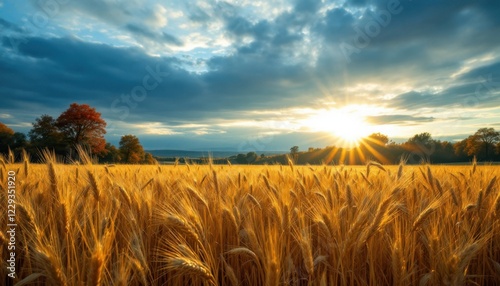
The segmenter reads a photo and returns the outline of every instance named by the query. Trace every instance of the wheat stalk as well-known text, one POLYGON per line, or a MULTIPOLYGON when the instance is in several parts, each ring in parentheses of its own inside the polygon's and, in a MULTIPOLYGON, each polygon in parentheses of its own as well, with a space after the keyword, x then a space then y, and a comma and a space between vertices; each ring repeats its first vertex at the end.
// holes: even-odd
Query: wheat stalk
POLYGON ((220 259, 223 263, 225 271, 225 273, 232 285, 239 285, 238 280, 234 271, 232 267, 228 264, 224 258, 224 257, 221 253, 220 258, 220 259))
POLYGON ((481 210, 483 202, 483 191, 479 191, 478 197, 476 203, 476 209, 479 215, 481 212, 481 210))
MULTIPOLYGON (((143 285, 149 285, 147 277, 147 272, 146 270, 139 260, 133 258, 129 258, 133 267, 139 274, 140 281, 142 284, 143 285)), ((128 284, 123 284, 126 285, 128 284)))
POLYGON ((67 206, 67 203, 62 202, 60 205, 60 215, 61 219, 62 233, 65 235, 67 235, 69 231, 70 225, 70 217, 69 210, 67 206))
POLYGON ((202 195, 192 187, 187 187, 186 189, 192 197, 193 197, 208 209, 209 208, 208 203, 206 199, 202 197, 202 195))
POLYGON ((454 188, 450 188, 450 192, 452 197, 453 203, 458 207, 460 207, 460 203, 459 202, 458 197, 454 188))
POLYGON ((121 196, 126 203, 128 207, 131 207, 132 205, 132 200, 130 196, 126 190, 121 186, 118 186, 118 190, 119 190, 121 196))
POLYGON ((402 161, 399 165, 397 175, 397 179, 400 180, 402 178, 403 174, 403 165, 404 165, 402 161))
POLYGON ((239 229, 239 225, 233 213, 226 207, 224 207, 222 211, 223 222, 227 222, 228 223, 232 226, 234 231, 238 231, 239 229))
POLYGON ((349 184, 347 184, 346 189, 346 202, 348 207, 351 208, 354 206, 354 202, 351 188, 349 184))
POLYGON ((314 261, 313 257, 312 252, 309 235, 308 236, 307 232, 303 231, 302 233, 303 234, 299 236, 299 243, 302 254, 304 265, 309 276, 312 276, 314 273, 314 261))
POLYGON ((94 250, 90 259, 90 268, 88 273, 87 282, 90 285, 97 285, 95 286, 101 285, 102 281, 104 262, 105 258, 102 250, 102 246, 98 243, 94 250))
POLYGON ((48 165, 49 180, 51 188, 51 192, 54 198, 58 201, 60 201, 59 194, 57 178, 55 169, 53 161, 52 163, 51 161, 48 165))
POLYGON ((211 284, 215 285, 215 278, 211 273, 208 267, 205 266, 201 261, 193 259, 182 257, 176 257, 172 258, 167 258, 167 266, 166 271, 172 271, 176 273, 176 275, 191 277, 197 277, 210 283, 211 284))
POLYGON ((7 170, 6 162, 5 161, 4 156, 0 154, 0 162, 2 166, 3 170, 7 170))
POLYGON ((199 236, 193 227, 187 222, 183 219, 177 216, 173 215, 167 215, 165 218, 166 226, 170 228, 175 229, 178 233, 186 236, 187 237, 191 238, 195 241, 200 242, 199 240, 199 236))
POLYGON ((259 260, 257 255, 251 250, 245 247, 236 247, 238 248, 234 248, 226 252, 226 254, 237 255, 247 255, 251 257, 256 262, 260 261, 259 260))
POLYGON ((493 203, 494 207, 494 210, 497 216, 500 216, 500 193, 495 200, 494 205, 493 203))
POLYGON ((452 281, 453 285, 465 285, 465 278, 466 268, 469 264, 471 260, 477 253, 481 248, 481 245, 477 242, 476 242, 469 245, 465 248, 463 249, 459 255, 459 262, 457 267, 455 271, 452 276, 452 281))
POLYGON ((39 248, 35 250, 34 259, 45 269, 45 273, 48 280, 54 285, 59 285, 64 286, 68 285, 67 278, 64 273, 60 261, 53 255, 39 248))
POLYGON ((246 196, 247 200, 249 200, 253 205, 261 210, 262 210, 261 204, 259 202, 254 196, 249 193, 247 193, 246 196))
POLYGON ((367 231, 366 240, 368 240, 376 231, 381 225, 381 223, 386 213, 390 206, 391 200, 390 196, 389 198, 385 199, 380 205, 377 211, 374 219, 372 223, 369 227, 367 231))
POLYGON ((485 197, 487 197, 492 191, 496 182, 497 177, 495 175, 490 181, 485 191, 485 197))
POLYGON ((0 241, 2 245, 2 250, 5 245, 5 248, 7 248, 7 246, 9 242, 9 241, 5 236, 3 233, 3 232, 0 231, 0 241))
POLYGON ((97 181, 94 174, 89 170, 87 172, 88 178, 90 185, 94 199, 97 202, 99 202, 101 197, 101 191, 100 189, 97 181))
POLYGON ((149 181, 145 184, 144 183, 143 187, 140 189, 143 190, 154 181, 154 178, 149 179, 151 180, 147 180, 149 181))
POLYGON ((429 218, 429 216, 437 210, 437 208, 433 206, 430 206, 421 212, 415 220, 413 224, 412 231, 416 230, 419 227, 429 218))
POLYGON ((25 227, 25 225, 28 232, 28 233, 32 231, 36 235, 38 236, 39 234, 40 233, 36 223, 35 216, 31 207, 28 207, 22 204, 17 204, 17 207, 16 207, 19 212, 20 218, 22 222, 23 220, 23 225, 21 226, 25 227))
POLYGON ((392 272, 394 279, 393 285, 402 285, 402 277, 404 273, 400 273, 402 272, 404 267, 403 264, 402 252, 400 248, 395 243, 393 246, 391 254, 391 260, 392 272))

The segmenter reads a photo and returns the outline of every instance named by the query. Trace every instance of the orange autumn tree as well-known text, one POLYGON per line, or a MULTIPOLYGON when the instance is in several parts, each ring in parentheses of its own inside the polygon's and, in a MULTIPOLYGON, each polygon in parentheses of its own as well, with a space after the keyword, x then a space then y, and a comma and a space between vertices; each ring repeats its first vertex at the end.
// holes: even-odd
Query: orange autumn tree
POLYGON ((0 153, 7 153, 9 149, 9 147, 12 143, 12 139, 14 135, 14 131, 6 125, 1 122, 0 123, 0 153))
POLYGON ((99 154, 105 151, 105 144, 106 142, 104 138, 106 123, 101 117, 101 113, 98 112, 93 108, 86 104, 82 104, 72 103, 70 107, 57 118, 56 123, 57 127, 61 130, 68 143, 76 145, 85 145, 90 147, 93 154, 99 154))

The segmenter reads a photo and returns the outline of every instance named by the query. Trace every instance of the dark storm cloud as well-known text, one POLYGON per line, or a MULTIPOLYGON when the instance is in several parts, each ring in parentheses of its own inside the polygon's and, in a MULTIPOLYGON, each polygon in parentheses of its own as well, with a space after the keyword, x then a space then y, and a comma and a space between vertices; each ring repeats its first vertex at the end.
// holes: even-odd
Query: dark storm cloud
MULTIPOLYGON (((416 89, 381 103, 397 109, 412 110, 428 107, 467 106, 486 107, 499 103, 500 63, 479 67, 454 78, 450 77, 462 67, 465 60, 489 53, 495 54, 500 44, 500 5, 495 1, 400 1, 401 13, 391 14, 386 24, 381 24, 389 1, 346 1, 344 5, 320 13, 322 1, 292 1, 292 11, 285 11, 273 19, 258 20, 247 18, 233 5, 222 2, 214 3, 212 9, 205 10, 195 5, 187 6, 186 21, 205 24, 214 19, 221 20, 224 28, 222 33, 232 39, 231 53, 212 55, 205 63, 208 71, 201 73, 188 72, 182 57, 152 57, 139 48, 126 48, 88 42, 70 37, 56 37, 46 38, 24 35, 21 29, 0 18, 0 27, 18 32, 21 41, 17 49, 11 49, 7 36, 2 38, 2 50, 10 56, 0 58, 0 93, 3 97, 0 109, 15 110, 28 104, 40 110, 57 109, 61 112, 72 102, 88 103, 103 111, 105 117, 119 119, 128 111, 126 119, 129 123, 150 121, 167 123, 198 121, 212 118, 239 119, 245 111, 260 109, 282 109, 308 106, 318 99, 325 99, 325 88, 333 101, 349 103, 347 97, 358 99, 357 95, 348 95, 338 92, 343 87, 368 82, 378 82, 382 85, 406 83, 416 89), (157 87, 148 91, 145 99, 127 104, 125 99, 136 86, 141 86, 144 77, 149 74, 148 68, 169 75, 162 78, 157 87), (369 38, 366 46, 356 47, 353 41, 374 21, 379 23, 380 31, 369 38), (357 49, 348 62, 338 47, 343 42, 351 44, 357 49), (442 87, 441 91, 433 93, 416 87, 436 85, 442 87), (251 42, 241 40, 248 36, 251 42)), ((155 9, 140 6, 134 1, 118 5, 103 1, 76 1, 66 5, 64 9, 74 11, 111 25, 132 35, 175 46, 181 46, 186 43, 181 35, 168 34, 142 20, 151 18, 155 9)), ((368 118, 374 124, 403 124, 431 122, 434 118, 403 115, 386 115, 368 118)))
POLYGON ((354 16, 346 10, 342 8, 335 8, 329 10, 323 20, 315 26, 315 31, 319 33, 330 43, 339 44, 341 40, 345 40, 349 37, 352 36, 354 31, 352 27, 355 22, 354 16))
POLYGON ((146 27, 140 25, 134 24, 128 24, 125 26, 126 30, 127 30, 137 35, 139 35, 150 39, 159 42, 163 42, 176 46, 182 46, 183 44, 181 40, 180 40, 176 37, 165 32, 158 33, 152 31, 146 27))
MULTIPOLYGON (((259 53, 263 53, 289 46, 301 40, 303 35, 289 31, 294 27, 294 22, 296 18, 289 14, 282 15, 272 22, 265 20, 257 21, 259 22, 253 24, 247 19, 233 12, 230 13, 223 13, 222 18, 225 24, 225 29, 230 35, 238 40, 245 36, 251 36, 255 40, 251 43, 246 45, 240 45, 238 50, 240 54, 259 53)), ((235 44, 238 45, 239 41, 235 44)))
POLYGON ((460 76, 460 79, 465 80, 474 80, 479 81, 486 80, 490 82, 494 85, 498 87, 500 84, 500 62, 497 62, 492 64, 480 67, 472 70, 460 76))
POLYGON ((0 24, 1 30, 11 30, 17 32, 22 32, 23 30, 14 24, 2 18, 0 18, 0 24))
POLYGON ((346 3, 346 4, 357 7, 361 7, 366 5, 366 4, 370 2, 370 0, 351 0, 346 3))
POLYGON ((321 7, 322 1, 320 0, 295 0, 295 5, 294 10, 299 13, 316 13, 321 7))
MULTIPOLYGON (((138 49, 130 48, 117 48, 102 44, 86 43, 74 38, 36 38, 26 37, 19 46, 18 56, 14 58, 5 57, 0 59, 0 94, 11 94, 2 101, 2 108, 22 108, 25 103, 38 104, 40 109, 49 107, 62 109, 67 107, 71 102, 82 102, 94 104, 98 109, 109 108, 114 99, 130 92, 133 87, 141 84, 143 77, 148 74, 147 67, 152 70, 172 74, 161 81, 161 85, 151 95, 151 99, 162 99, 151 105, 153 115, 169 108, 162 108, 163 102, 175 108, 182 104, 183 110, 193 96, 200 93, 196 77, 177 67, 179 60, 172 58, 164 58, 160 59, 148 56, 138 49)), ((147 113, 145 107, 141 112, 147 113)), ((4 45, 8 40, 3 38, 4 45)))
POLYGON ((409 115, 400 115, 394 114, 396 115, 383 115, 366 117, 366 121, 369 123, 377 125, 391 124, 400 125, 413 125, 424 122, 430 122, 435 121, 433 117, 417 117, 409 115))
POLYGON ((390 101, 390 106, 402 109, 411 109, 429 107, 450 107, 475 108, 488 108, 492 106, 500 104, 500 63, 496 63, 487 66, 474 69, 460 76, 457 84, 456 84, 436 93, 422 92, 411 91, 400 95, 390 101))
MULTIPOLYGON (((317 24, 315 31, 331 44, 324 46, 321 63, 327 67, 332 65, 346 63, 349 74, 354 75, 361 81, 385 75, 407 79, 424 72, 430 75, 425 80, 438 76, 449 76, 455 69, 459 69, 461 60, 480 54, 494 51, 500 43, 499 32, 500 18, 490 11, 499 9, 500 5, 492 1, 379 1, 368 1, 369 6, 363 12, 359 11, 354 16, 348 7, 335 8, 327 12, 325 18, 317 24), (390 2, 399 3, 400 13, 388 13, 388 6, 390 2), (346 52, 340 49, 342 43, 349 45, 354 49, 346 52), (330 57, 333 52, 341 57, 330 57), (346 53, 349 59, 344 58, 346 53)), ((350 6, 350 0, 345 4, 350 6)))
POLYGON ((180 120, 197 120, 224 115, 227 118, 237 117, 238 111, 260 108, 281 108, 287 101, 283 96, 289 96, 294 105, 299 104, 292 92, 284 90, 279 80, 299 80, 303 77, 302 70, 296 67, 291 67, 287 70, 280 68, 277 61, 270 61, 264 65, 264 60, 253 61, 231 58, 213 58, 209 65, 216 70, 202 75, 187 72, 178 66, 182 63, 176 58, 156 58, 148 56, 137 49, 129 48, 117 48, 102 44, 88 43, 72 38, 48 38, 26 37, 19 46, 16 58, 0 58, 0 73, 5 75, 0 78, 0 93, 13 95, 1 103, 3 108, 22 108, 25 102, 39 105, 40 109, 48 107, 64 110, 71 102, 83 102, 92 104, 102 110, 108 110, 107 117, 117 117, 124 112, 111 112, 125 105, 122 95, 129 96, 132 89, 141 84, 143 77, 148 74, 147 67, 168 74, 153 91, 148 92, 146 99, 128 106, 130 115, 127 120, 180 120), (119 104, 112 105, 119 98, 119 104))

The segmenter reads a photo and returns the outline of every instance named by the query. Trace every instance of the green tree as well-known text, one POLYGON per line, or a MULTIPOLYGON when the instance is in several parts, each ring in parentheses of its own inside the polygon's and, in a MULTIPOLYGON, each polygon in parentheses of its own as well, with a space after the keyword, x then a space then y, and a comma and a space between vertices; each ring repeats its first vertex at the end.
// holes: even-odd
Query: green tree
POLYGON ((15 132, 12 137, 12 149, 17 153, 21 152, 22 149, 26 149, 28 146, 28 142, 27 138, 25 134, 20 132, 15 132))
POLYGON ((246 155, 244 154, 238 154, 236 157, 236 162, 239 164, 245 164, 247 163, 246 159, 246 155))
POLYGON ((256 161, 258 157, 258 155, 254 152, 248 152, 246 156, 246 159, 247 163, 252 163, 256 161))
POLYGON ((36 119, 32 124, 33 128, 29 131, 28 135, 33 153, 39 150, 47 148, 54 151, 59 154, 63 154, 66 150, 66 145, 64 142, 63 135, 56 126, 56 122, 54 118, 48 115, 43 115, 36 119))
POLYGON ((145 153, 143 148, 139 140, 136 136, 132 135, 123 135, 119 143, 119 150, 122 158, 122 162, 132 164, 138 164, 143 162, 145 157, 145 153))
POLYGON ((119 149, 115 147, 115 146, 108 142, 107 142, 105 146, 105 148, 106 152, 100 156, 101 158, 101 162, 108 163, 117 163, 121 161, 121 155, 119 149))
POLYGON ((294 146, 290 148, 290 152, 292 160, 295 162, 299 161, 298 160, 299 154, 299 148, 298 146, 294 146))
POLYGON ((434 142, 430 133, 426 132, 418 134, 417 134, 410 138, 407 142, 408 143, 413 145, 420 146, 430 147, 434 142))
POLYGON ((475 143, 478 145, 478 149, 484 151, 485 158, 490 159, 494 152, 495 146, 500 140, 500 133, 494 130, 496 129, 493 128, 481 128, 473 135, 475 143))
POLYGON ((377 145, 384 146, 389 142, 389 140, 388 136, 381 133, 373 133, 371 134, 365 138, 364 142, 365 142, 372 145, 373 143, 377 145))
POLYGON ((437 140, 436 142, 435 140, 435 150, 432 156, 433 156, 433 163, 441 163, 452 162, 457 161, 457 156, 455 156, 454 148, 453 144, 447 141, 441 141, 437 140))
POLYGON ((423 133, 417 134, 412 137, 406 142, 403 144, 403 148, 408 152, 410 152, 409 161, 410 163, 423 162, 421 161, 430 162, 432 153, 434 153, 436 145, 436 141, 432 139, 431 133, 425 132, 423 133))

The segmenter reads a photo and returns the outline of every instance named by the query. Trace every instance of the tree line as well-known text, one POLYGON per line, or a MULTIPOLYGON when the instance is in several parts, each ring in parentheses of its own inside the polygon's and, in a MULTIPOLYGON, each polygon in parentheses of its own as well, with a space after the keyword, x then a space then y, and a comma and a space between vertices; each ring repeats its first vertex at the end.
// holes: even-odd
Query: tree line
POLYGON ((380 133, 374 133, 360 140, 358 146, 351 148, 346 148, 334 146, 328 146, 324 148, 315 148, 311 147, 306 151, 300 151, 298 146, 290 147, 290 154, 282 155, 267 156, 263 154, 259 157, 255 152, 250 152, 231 157, 233 163, 244 164, 286 164, 289 159, 298 164, 364 164, 370 160, 386 164, 396 164, 403 160, 407 163, 411 164, 430 163, 434 164, 449 163, 462 163, 472 161, 474 157, 479 161, 487 162, 500 161, 500 133, 493 128, 480 128, 473 134, 458 142, 443 141, 433 139, 431 134, 427 132, 416 134, 403 143, 399 143, 389 140, 388 136, 380 133))
MULTIPOLYGON (((122 136, 117 148, 105 140, 106 128, 106 122, 96 110, 88 105, 74 103, 56 118, 46 114, 35 119, 27 136, 23 133, 17 132, 0 122, 0 153, 6 154, 10 150, 18 156, 24 149, 33 154, 39 154, 41 150, 49 150, 60 156, 71 159, 76 156, 75 146, 86 146, 93 157, 97 157, 100 162, 107 163, 151 164, 156 162, 150 153, 145 152, 137 137, 129 134, 122 136)), ((388 164, 393 164, 398 162, 402 159, 410 163, 455 163, 471 161, 474 157, 479 161, 500 161, 500 133, 493 128, 480 128, 473 134, 457 142, 435 140, 428 132, 417 134, 410 138, 405 143, 397 143, 389 140, 388 136, 380 133, 374 133, 362 139, 356 148, 345 148, 333 146, 322 148, 309 148, 308 152, 300 152, 298 146, 293 146, 288 157, 300 164, 332 163, 363 164, 368 160, 374 160, 388 164)), ((286 163, 287 157, 258 155, 254 151, 229 158, 235 163, 244 164, 277 163, 286 163)))
POLYGON ((329 146, 325 148, 309 148, 308 152, 299 152, 297 145, 290 148, 290 153, 289 157, 297 163, 330 163, 363 164, 369 160, 374 160, 386 164, 393 164, 398 163, 401 159, 411 164, 428 163, 436 164, 445 163, 458 163, 469 162, 476 158, 477 161, 489 162, 500 161, 500 133, 493 128, 480 128, 473 134, 462 140, 455 142, 437 140, 433 139, 431 134, 427 132, 416 134, 403 143, 399 143, 389 140, 388 136, 380 133, 374 133, 362 139, 357 147, 353 148, 344 148, 333 146, 329 146))
POLYGON ((475 157, 478 161, 491 162, 500 160, 500 133, 493 128, 480 128, 473 134, 462 140, 455 142, 437 140, 433 139, 430 133, 426 132, 414 135, 405 142, 400 144, 395 143, 389 140, 387 136, 379 133, 375 133, 369 136, 362 141, 359 147, 361 151, 374 156, 378 153, 386 157, 386 161, 389 160, 394 161, 400 158, 408 160, 412 163, 428 162, 431 163, 455 163, 471 161, 475 157))
MULTIPOLYGON (((121 137, 118 148, 105 140, 106 128, 107 123, 102 119, 101 114, 92 107, 86 104, 82 104, 72 103, 68 109, 60 114, 57 118, 45 114, 35 119, 27 136, 24 133, 16 132, 1 122, 0 123, 0 153, 6 154, 11 151, 18 156, 24 150, 32 154, 38 154, 43 150, 49 150, 60 156, 70 160, 76 156, 76 146, 83 146, 88 149, 92 156, 103 163, 153 164, 156 161, 150 153, 145 152, 139 140, 136 136, 128 134, 121 137)), ((41 158, 34 158, 34 160, 41 160, 41 158)))

